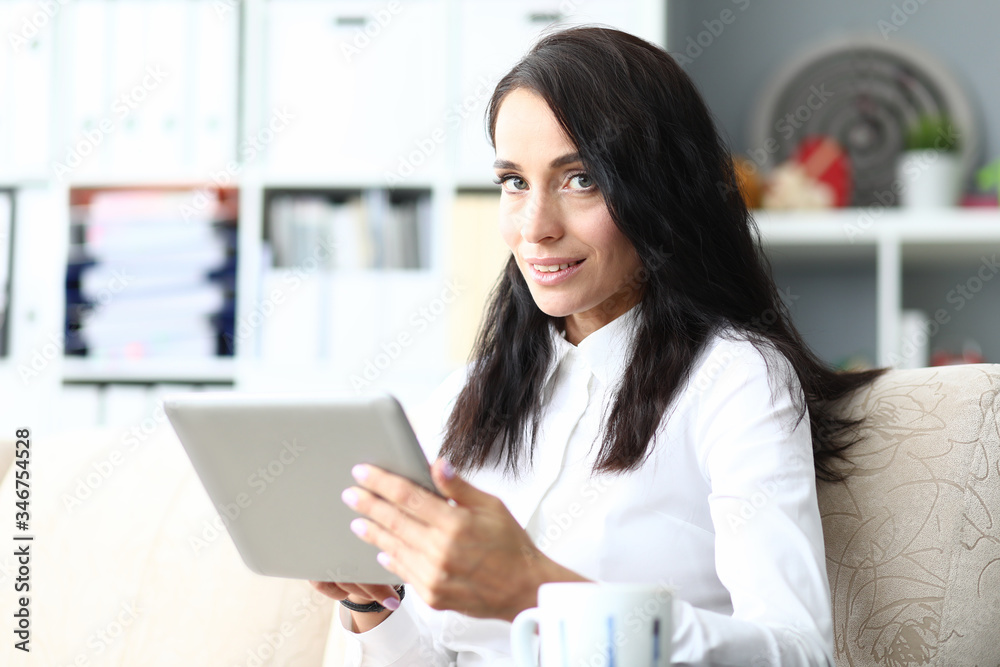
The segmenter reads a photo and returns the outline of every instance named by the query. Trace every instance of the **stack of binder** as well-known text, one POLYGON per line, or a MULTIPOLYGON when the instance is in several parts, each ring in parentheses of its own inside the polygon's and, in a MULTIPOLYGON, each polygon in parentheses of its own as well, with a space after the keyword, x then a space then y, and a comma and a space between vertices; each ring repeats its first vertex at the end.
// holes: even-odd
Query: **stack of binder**
POLYGON ((423 191, 390 191, 375 189, 348 193, 324 192, 299 192, 275 194, 270 198, 269 213, 270 242, 276 267, 312 270, 364 270, 421 269, 429 266, 428 247, 431 210, 429 196, 423 191))
POLYGON ((203 358, 232 354, 231 345, 234 315, 236 251, 235 211, 216 203, 197 206, 195 190, 110 190, 93 193, 88 206, 74 207, 74 238, 67 267, 66 300, 66 354, 106 359, 203 358))

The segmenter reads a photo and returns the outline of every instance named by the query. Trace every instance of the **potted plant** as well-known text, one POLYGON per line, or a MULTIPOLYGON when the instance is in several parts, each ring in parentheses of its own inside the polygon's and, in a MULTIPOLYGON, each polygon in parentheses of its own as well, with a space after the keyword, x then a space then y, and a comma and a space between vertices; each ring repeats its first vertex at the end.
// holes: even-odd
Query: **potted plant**
POLYGON ((922 117, 906 131, 906 146, 897 163, 897 176, 900 188, 900 204, 905 207, 932 207, 955 206, 958 202, 961 190, 961 165, 958 154, 960 143, 959 132, 947 115, 922 117))
POLYGON ((978 184, 980 189, 985 191, 993 189, 997 190, 998 205, 1000 205, 1000 158, 992 163, 982 168, 978 173, 978 184))

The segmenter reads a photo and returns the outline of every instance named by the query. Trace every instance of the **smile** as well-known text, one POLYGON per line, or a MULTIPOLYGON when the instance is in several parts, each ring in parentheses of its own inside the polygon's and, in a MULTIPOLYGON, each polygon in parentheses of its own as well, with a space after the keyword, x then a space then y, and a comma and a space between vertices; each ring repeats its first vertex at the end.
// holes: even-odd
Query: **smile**
POLYGON ((569 279, 580 270, 585 260, 580 259, 572 262, 556 264, 528 264, 529 271, 528 272, 532 280, 537 284, 545 286, 550 286, 559 284, 569 279))
POLYGON ((578 260, 574 262, 555 265, 547 265, 533 264, 532 267, 538 271, 543 272, 556 272, 578 264, 584 260, 578 260))

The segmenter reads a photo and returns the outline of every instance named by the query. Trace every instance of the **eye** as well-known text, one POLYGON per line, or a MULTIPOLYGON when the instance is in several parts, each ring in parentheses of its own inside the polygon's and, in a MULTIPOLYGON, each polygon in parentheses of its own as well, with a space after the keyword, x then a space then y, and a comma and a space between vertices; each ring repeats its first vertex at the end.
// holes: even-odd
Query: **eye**
POLYGON ((528 186, 525 180, 514 174, 506 174, 494 180, 494 182, 502 187, 506 192, 514 192, 526 190, 528 186))
POLYGON ((577 189, 584 190, 592 188, 595 185, 593 180, 587 173, 581 173, 573 176, 568 180, 571 185, 571 189, 577 189))

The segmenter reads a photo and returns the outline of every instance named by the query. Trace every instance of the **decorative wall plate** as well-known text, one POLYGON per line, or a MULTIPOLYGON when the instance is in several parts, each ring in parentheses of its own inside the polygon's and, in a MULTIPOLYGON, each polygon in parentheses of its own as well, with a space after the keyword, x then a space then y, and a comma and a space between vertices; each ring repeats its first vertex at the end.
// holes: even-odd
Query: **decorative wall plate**
POLYGON ((906 129, 923 115, 948 115, 957 130, 965 183, 979 156, 981 131, 975 110, 954 74, 920 48, 894 40, 888 41, 878 36, 861 35, 838 38, 800 56, 773 77, 759 97, 748 134, 750 157, 763 169, 770 170, 792 155, 802 139, 813 134, 833 137, 849 154, 853 176, 852 206, 891 205, 896 199, 893 189, 897 157, 905 148, 906 129))

